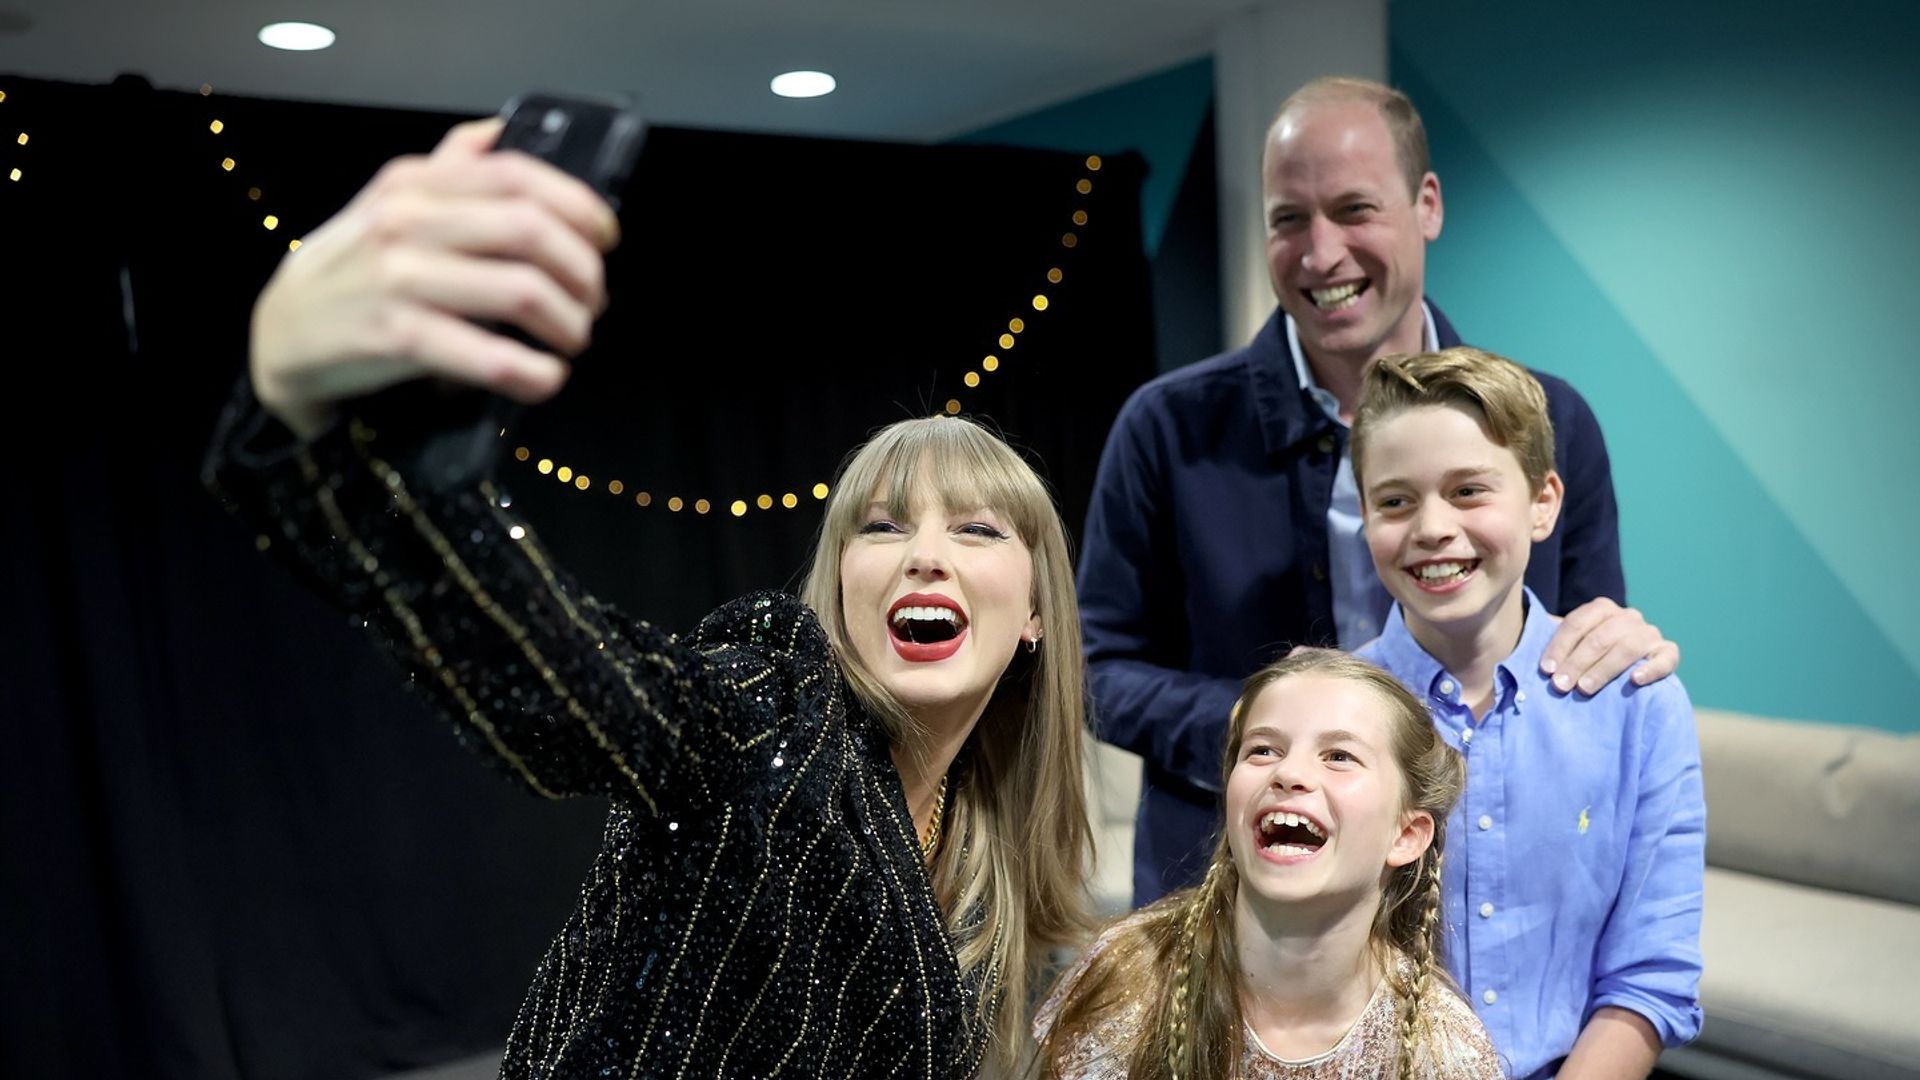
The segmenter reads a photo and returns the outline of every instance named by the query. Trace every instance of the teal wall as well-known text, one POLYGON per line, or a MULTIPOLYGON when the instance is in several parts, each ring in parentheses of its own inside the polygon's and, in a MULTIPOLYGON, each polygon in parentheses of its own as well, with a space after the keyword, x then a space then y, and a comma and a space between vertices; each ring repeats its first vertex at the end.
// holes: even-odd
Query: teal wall
MULTIPOLYGON (((1684 647, 1683 676, 1699 705, 1920 732, 1920 567, 1905 562, 1920 526, 1920 201, 1920 3, 1851 1, 1825 6, 1631 1, 1585 10, 1509 0, 1394 0, 1390 7, 1392 80, 1412 95, 1425 116, 1446 201, 1446 231, 1429 253, 1429 290, 1470 340, 1573 380, 1599 413, 1612 450, 1630 598, 1684 647)), ((967 135, 961 140, 1101 151, 1140 149, 1153 169, 1142 198, 1149 252, 1156 249, 1212 91, 1212 64, 1202 60, 967 135)))
POLYGON ((1211 59, 1202 59, 957 137, 956 142, 1106 153, 1136 150, 1146 159, 1150 170, 1142 191, 1143 237, 1149 258, 1157 253, 1190 155, 1213 97, 1213 67, 1211 59))
POLYGON ((1571 379, 1595 406, 1611 443, 1631 599, 1685 648, 1683 675, 1700 705, 1920 731, 1920 575, 1907 556, 1920 531, 1920 349, 1915 347, 1920 247, 1920 4, 1758 5, 1717 1, 1566 8, 1509 0, 1400 0, 1391 6, 1392 74, 1425 115, 1446 203, 1445 233, 1429 254, 1429 290, 1470 340, 1571 379))

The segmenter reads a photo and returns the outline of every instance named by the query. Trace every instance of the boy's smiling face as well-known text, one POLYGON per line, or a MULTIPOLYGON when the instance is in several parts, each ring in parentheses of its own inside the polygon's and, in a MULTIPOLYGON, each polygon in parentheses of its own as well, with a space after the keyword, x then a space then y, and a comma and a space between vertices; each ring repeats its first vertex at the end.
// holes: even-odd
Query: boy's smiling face
POLYGON ((1561 504, 1562 488, 1558 475, 1549 471, 1539 491, 1533 492, 1515 453, 1491 440, 1476 409, 1455 405, 1421 405, 1384 417, 1371 426, 1361 470, 1367 484, 1361 500, 1367 541, 1377 574, 1401 606, 1410 630, 1424 645, 1432 633, 1454 642, 1476 639, 1487 627, 1496 627, 1510 649, 1522 624, 1521 587, 1532 543, 1550 536, 1561 504))

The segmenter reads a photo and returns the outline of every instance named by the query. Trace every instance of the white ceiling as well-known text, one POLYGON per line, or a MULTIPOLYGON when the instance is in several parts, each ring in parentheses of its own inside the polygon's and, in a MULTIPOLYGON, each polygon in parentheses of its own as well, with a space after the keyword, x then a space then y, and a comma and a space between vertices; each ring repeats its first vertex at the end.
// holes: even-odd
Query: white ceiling
POLYGON ((1257 0, 706 0, 700 3, 621 0, 0 0, 0 73, 102 83, 123 72, 141 73, 163 89, 213 88, 245 95, 487 113, 522 89, 630 93, 651 122, 671 125, 910 140, 939 140, 1188 60, 1211 51, 1216 26, 1257 0), (285 18, 320 22, 339 33, 335 47, 301 55, 269 49, 254 40, 260 25, 285 18), (771 76, 795 68, 825 69, 840 81, 837 93, 811 100, 776 99, 767 88, 771 76))

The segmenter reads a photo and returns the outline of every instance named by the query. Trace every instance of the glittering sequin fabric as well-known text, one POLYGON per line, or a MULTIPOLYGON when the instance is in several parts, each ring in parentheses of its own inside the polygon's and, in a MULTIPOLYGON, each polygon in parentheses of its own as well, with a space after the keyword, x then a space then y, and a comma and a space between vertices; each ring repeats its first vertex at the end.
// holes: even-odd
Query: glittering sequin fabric
MULTIPOLYGON (((1397 1014, 1393 995, 1384 979, 1358 1020, 1339 1042, 1321 1054, 1302 1060, 1287 1060, 1268 1052, 1251 1030, 1246 1030, 1236 1080, 1380 1080, 1394 1076, 1399 1052, 1397 1014)), ((1417 1080, 1498 1080, 1506 1075, 1483 1027, 1467 1005, 1449 990, 1437 987, 1427 995, 1426 1012, 1431 1024, 1431 1034, 1415 1055, 1413 1072, 1417 1080)), ((1145 1001, 1134 1000, 1073 1042, 1056 1063, 1062 1080, 1125 1080, 1145 1009, 1145 1001)), ((1111 945, 1126 922, 1105 933, 1059 983, 1060 988, 1043 1006, 1034 1023, 1036 1038, 1044 1040, 1073 981, 1099 951, 1111 945)), ((1412 962, 1400 956, 1401 974, 1411 974, 1412 962)))
POLYGON ((377 436, 351 424, 300 448, 243 392, 225 416, 208 461, 207 482, 260 533, 259 543, 339 605, 364 618, 375 641, 409 671, 466 741, 532 792, 551 798, 589 792, 612 796, 602 849, 585 880, 577 906, 539 964, 508 1045, 505 1077, 968 1077, 982 1060, 986 1034, 969 1021, 986 987, 962 979, 883 737, 849 693, 814 615, 789 595, 762 593, 725 605, 682 640, 600 605, 549 562, 531 533, 492 487, 428 496, 382 462, 377 436))

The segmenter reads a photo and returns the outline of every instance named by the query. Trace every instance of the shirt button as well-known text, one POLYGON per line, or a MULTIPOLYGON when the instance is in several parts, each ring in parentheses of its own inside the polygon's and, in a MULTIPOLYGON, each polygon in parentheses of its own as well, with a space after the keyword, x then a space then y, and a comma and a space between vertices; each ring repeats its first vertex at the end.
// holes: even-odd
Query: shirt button
POLYGON ((1468 728, 1463 730, 1461 736, 1464 743, 1471 743, 1474 734, 1473 729, 1468 728))
POLYGON ((1493 823, 1490 815, 1483 814, 1478 820, 1477 824, 1480 830, 1484 831, 1490 829, 1493 823))
POLYGON ((1484 918, 1489 918, 1493 915, 1495 908, 1491 902, 1483 902, 1479 909, 1479 914, 1484 918))
POLYGON ((1450 696, 1454 691, 1454 683, 1450 680, 1443 680, 1439 685, 1440 694, 1450 696))
POLYGON ((1482 998, 1483 1002, 1488 1005, 1492 1005, 1496 1003, 1498 996, 1496 991, 1492 989, 1488 989, 1483 993, 1482 998))
POLYGON ((1527 696, 1525 690, 1517 691, 1515 697, 1516 703, 1524 703, 1527 696))

